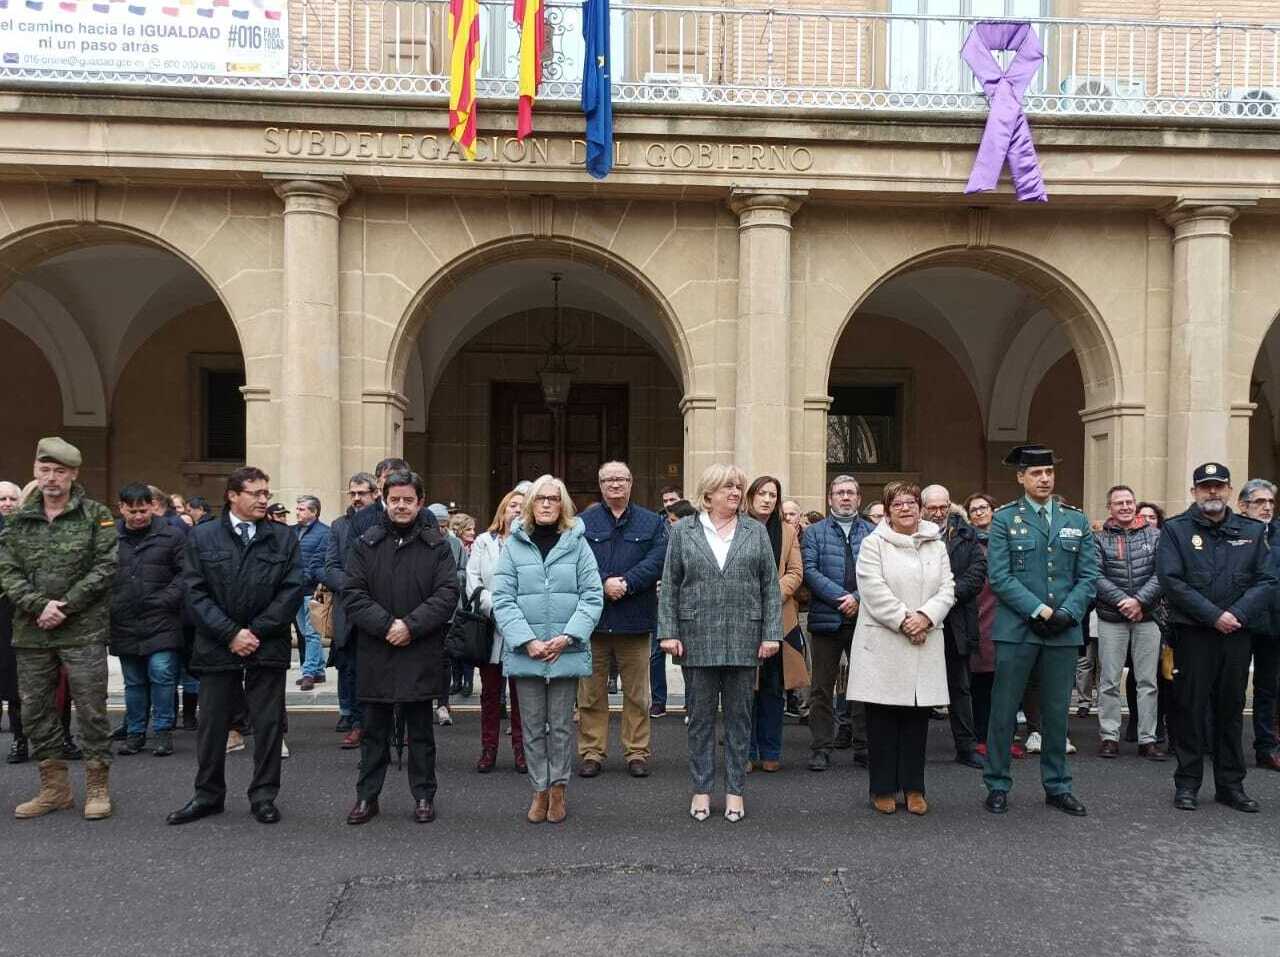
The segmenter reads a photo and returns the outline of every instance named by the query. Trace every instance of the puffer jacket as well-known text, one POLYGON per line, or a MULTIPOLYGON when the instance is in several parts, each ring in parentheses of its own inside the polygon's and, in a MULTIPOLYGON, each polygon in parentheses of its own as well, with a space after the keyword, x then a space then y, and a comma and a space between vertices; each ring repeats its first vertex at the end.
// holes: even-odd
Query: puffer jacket
POLYGON ((583 522, 576 518, 573 526, 562 534, 545 559, 535 543, 517 522, 499 560, 492 587, 494 619, 504 642, 503 666, 506 674, 513 677, 578 678, 592 674, 590 639, 603 612, 603 589, 596 560, 585 538, 583 522), (530 658, 524 647, 532 640, 547 640, 565 633, 572 641, 556 660, 550 663, 530 658))
MULTIPOLYGON (((810 591, 809 617, 808 622, 810 631, 819 634, 829 634, 854 623, 842 615, 837 606, 838 602, 849 591, 844 587, 845 575, 845 534, 839 523, 831 516, 805 529, 802 541, 802 551, 805 583, 810 591)), ((874 530, 871 523, 855 515, 848 540, 851 546, 855 567, 862 541, 874 530)))
POLYGON ((1156 553, 1161 531, 1139 516, 1127 530, 1109 520, 1094 535, 1099 555, 1100 575, 1096 582, 1096 609, 1100 619, 1109 622, 1124 622, 1128 620, 1118 610, 1118 603, 1127 598, 1136 598, 1143 607, 1143 621, 1154 621, 1154 612, 1163 592, 1156 570, 1156 553))
POLYGON ((183 646, 182 626, 183 588, 181 578, 187 530, 179 531, 162 517, 154 517, 143 535, 134 536, 128 533, 122 520, 118 522, 118 567, 112 592, 111 613, 110 652, 116 655, 147 655, 166 650, 177 650, 183 646))
POLYGON ((45 517, 42 493, 34 493, 8 518, 0 535, 0 589, 14 606, 12 643, 15 648, 67 648, 82 647, 107 640, 109 629, 110 591, 117 566, 117 535, 114 518, 106 506, 88 498, 84 488, 76 482, 72 488, 66 509, 51 521, 45 517), (46 632, 35 623, 50 600, 64 600, 64 624, 46 632))
POLYGON ((304 576, 304 594, 311 595, 319 583, 323 580, 324 564, 330 533, 330 526, 317 519, 306 526, 293 526, 294 532, 299 541, 300 555, 304 576))

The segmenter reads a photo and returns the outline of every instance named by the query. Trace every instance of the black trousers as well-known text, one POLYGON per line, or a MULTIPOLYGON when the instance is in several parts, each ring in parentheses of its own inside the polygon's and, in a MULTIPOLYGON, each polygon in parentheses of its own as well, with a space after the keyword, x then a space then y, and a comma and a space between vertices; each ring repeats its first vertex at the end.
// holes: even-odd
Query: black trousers
MULTIPOLYGON (((432 700, 400 703, 405 722, 409 785, 414 799, 434 801, 437 788, 435 768, 436 749, 434 737, 432 700)), ((390 753, 395 704, 363 701, 362 706, 364 719, 360 767, 357 789, 358 799, 371 801, 379 797, 390 761, 390 753)))
POLYGON ((222 804, 226 794, 225 768, 227 735, 237 710, 243 705, 254 729, 253 755, 254 769, 248 792, 250 802, 276 799, 280 788, 281 772, 281 747, 284 731, 286 670, 249 667, 241 670, 200 674, 201 687, 200 698, 201 717, 197 737, 198 770, 196 780, 196 796, 202 803, 222 804))
POLYGON ((871 796, 891 795, 913 791, 924 793, 924 776, 928 732, 931 708, 925 707, 909 707, 866 703, 867 743, 871 796))
MULTIPOLYGON (((811 633, 809 647, 812 665, 809 695, 809 722, 812 751, 830 752, 835 743, 835 731, 834 696, 844 697, 844 688, 837 686, 841 656, 849 654, 855 625, 850 623, 831 633, 811 633)), ((866 749, 866 719, 863 702, 849 701, 847 706, 853 751, 860 752, 866 749)))
POLYGON ((970 755, 976 742, 968 657, 960 655, 955 649, 951 638, 947 637, 944 642, 947 683, 950 701, 949 708, 949 721, 957 755, 970 755))
POLYGON ((992 690, 994 682, 994 672, 979 672, 970 674, 971 697, 974 721, 974 732, 977 741, 985 742, 987 740, 991 703, 992 690))
POLYGON ((1215 787, 1219 793, 1242 788, 1245 772, 1242 738, 1243 715, 1252 645, 1249 633, 1241 631, 1226 636, 1210 628, 1177 625, 1176 630, 1175 660, 1178 668, 1175 677, 1176 727, 1174 746, 1177 762, 1174 778, 1176 788, 1198 790, 1202 783, 1205 755, 1212 753, 1215 787))

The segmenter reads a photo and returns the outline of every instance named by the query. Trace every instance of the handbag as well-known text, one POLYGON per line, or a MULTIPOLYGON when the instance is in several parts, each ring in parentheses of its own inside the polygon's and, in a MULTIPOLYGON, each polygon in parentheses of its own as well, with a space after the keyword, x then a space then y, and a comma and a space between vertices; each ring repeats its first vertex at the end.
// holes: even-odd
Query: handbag
POLYGON ((807 688, 810 683, 810 676, 803 648, 802 632, 797 628, 792 634, 784 637, 781 648, 783 672, 783 686, 785 690, 792 691, 807 688), (801 646, 798 649, 792 641, 797 641, 801 646))
POLYGON ((332 640, 334 636, 333 612, 334 608, 334 595, 324 584, 317 586, 313 595, 308 601, 308 615, 312 626, 321 637, 332 640))
POLYGON ((455 613, 445 639, 445 649, 450 658, 463 664, 479 665, 489 663, 494 632, 494 622, 480 611, 480 596, 483 587, 477 587, 470 596, 455 613))

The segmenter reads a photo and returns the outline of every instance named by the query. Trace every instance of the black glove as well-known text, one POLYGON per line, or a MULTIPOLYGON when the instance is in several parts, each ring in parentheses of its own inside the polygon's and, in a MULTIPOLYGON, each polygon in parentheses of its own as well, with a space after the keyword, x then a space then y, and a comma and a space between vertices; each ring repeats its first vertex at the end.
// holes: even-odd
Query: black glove
POLYGON ((1047 623, 1049 627, 1049 634, 1056 635, 1074 627, 1077 623, 1071 615, 1061 609, 1056 609, 1047 623))
POLYGON ((1050 622, 1037 615, 1030 619, 1029 627, 1034 634, 1042 638, 1047 638, 1052 636, 1055 632, 1051 630, 1050 622))

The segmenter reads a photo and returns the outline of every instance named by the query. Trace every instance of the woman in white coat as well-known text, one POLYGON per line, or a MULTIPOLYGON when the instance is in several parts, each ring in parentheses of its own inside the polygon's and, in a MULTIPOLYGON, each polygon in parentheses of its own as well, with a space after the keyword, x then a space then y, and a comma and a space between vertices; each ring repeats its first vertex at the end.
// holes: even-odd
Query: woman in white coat
POLYGON ((852 644, 847 698, 866 703, 870 788, 873 806, 883 814, 895 813, 897 793, 902 793, 911 814, 926 814, 924 770, 931 707, 948 705, 943 623, 954 602, 954 583, 946 548, 937 525, 921 519, 921 491, 918 485, 895 481, 884 488, 885 518, 863 542, 856 565, 860 607, 852 644))

